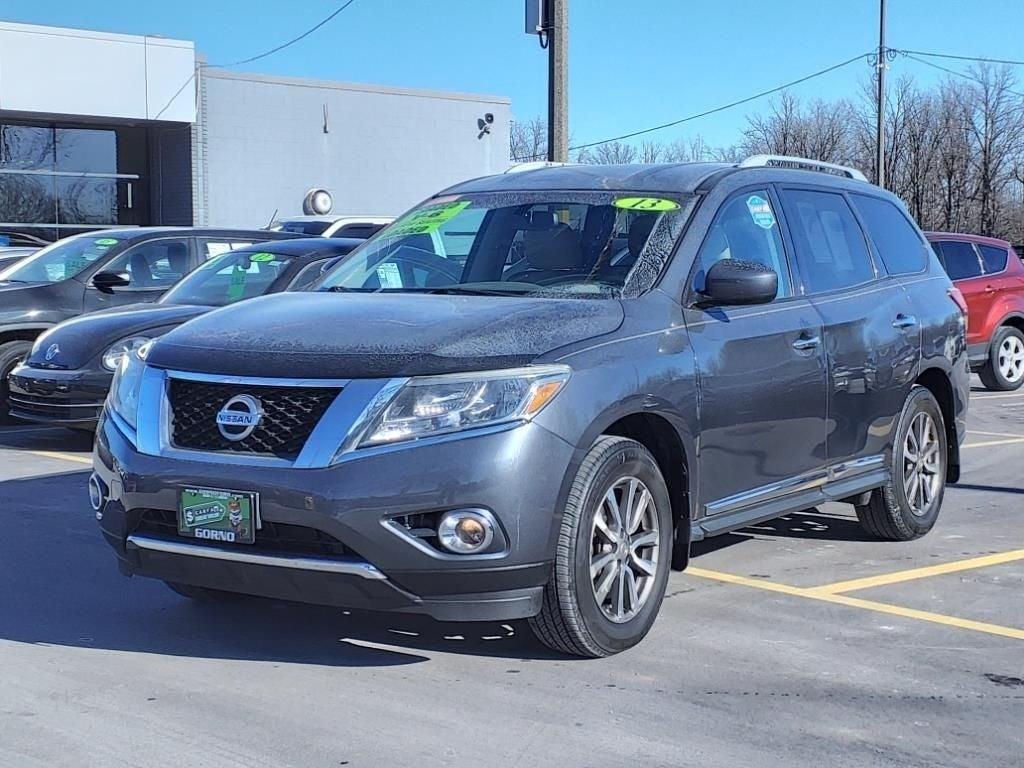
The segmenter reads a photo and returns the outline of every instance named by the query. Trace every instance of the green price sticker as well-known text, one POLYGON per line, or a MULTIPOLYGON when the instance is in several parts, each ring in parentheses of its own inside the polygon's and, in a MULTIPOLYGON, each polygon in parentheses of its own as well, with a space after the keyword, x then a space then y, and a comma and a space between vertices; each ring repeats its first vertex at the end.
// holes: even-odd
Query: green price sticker
POLYGON ((616 208, 633 211, 648 212, 664 212, 678 210, 681 206, 676 202, 669 199, 645 197, 627 197, 616 199, 613 203, 616 208))
POLYGON ((97 246, 103 246, 107 247, 115 245, 119 242, 117 239, 109 238, 100 238, 93 241, 97 246))
POLYGON ((266 252, 254 253, 250 258, 250 262, 268 262, 272 261, 276 258, 274 254, 266 252))
POLYGON ((470 201, 466 200, 437 205, 427 206, 419 209, 402 218, 386 230, 386 236, 402 236, 420 234, 429 234, 435 232, 444 224, 470 205, 470 201))

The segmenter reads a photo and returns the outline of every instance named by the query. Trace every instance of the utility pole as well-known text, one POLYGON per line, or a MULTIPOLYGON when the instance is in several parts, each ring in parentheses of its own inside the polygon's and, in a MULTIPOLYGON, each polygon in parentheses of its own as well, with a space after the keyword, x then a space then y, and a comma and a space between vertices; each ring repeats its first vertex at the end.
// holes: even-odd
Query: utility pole
POLYGON ((547 38, 549 63, 548 80, 548 161, 568 162, 568 0, 546 0, 545 4, 546 16, 545 23, 547 38))
POLYGON ((885 188, 885 99, 886 95, 885 76, 887 61, 887 50, 885 41, 886 23, 886 0, 880 0, 879 33, 879 42, 877 56, 877 125, 876 166, 877 170, 876 185, 885 188))

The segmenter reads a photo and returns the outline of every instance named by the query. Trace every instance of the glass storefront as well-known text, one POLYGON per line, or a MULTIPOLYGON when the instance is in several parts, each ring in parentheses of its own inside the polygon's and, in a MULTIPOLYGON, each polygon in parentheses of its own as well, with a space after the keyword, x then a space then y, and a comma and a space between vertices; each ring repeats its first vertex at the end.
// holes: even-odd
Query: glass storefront
POLYGON ((23 232, 51 240, 79 232, 116 225, 141 225, 149 223, 146 205, 146 129, 134 127, 99 127, 22 124, 0 120, 0 232, 23 232))

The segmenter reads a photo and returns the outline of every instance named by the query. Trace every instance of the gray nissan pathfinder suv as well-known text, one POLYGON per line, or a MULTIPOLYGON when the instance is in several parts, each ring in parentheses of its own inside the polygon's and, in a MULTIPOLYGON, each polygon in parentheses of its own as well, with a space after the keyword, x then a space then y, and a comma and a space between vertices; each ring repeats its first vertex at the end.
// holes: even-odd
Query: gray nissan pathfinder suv
POLYGON ((570 654, 603 657, 641 641, 659 612, 670 570, 686 567, 691 542, 833 500, 852 503, 866 531, 882 539, 908 540, 927 533, 937 521, 946 482, 956 482, 969 392, 963 302, 899 200, 847 168, 798 159, 760 156, 735 164, 553 167, 468 181, 441 192, 389 226, 327 274, 317 292, 261 297, 205 314, 122 358, 98 431, 89 495, 123 572, 162 579, 184 596, 207 600, 238 592, 327 605, 428 614, 443 621, 527 619, 543 643, 570 654))

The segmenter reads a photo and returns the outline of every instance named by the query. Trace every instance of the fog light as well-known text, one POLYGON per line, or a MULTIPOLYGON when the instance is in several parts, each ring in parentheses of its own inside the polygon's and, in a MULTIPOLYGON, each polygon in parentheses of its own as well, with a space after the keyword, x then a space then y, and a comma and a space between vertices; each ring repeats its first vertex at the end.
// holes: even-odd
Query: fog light
POLYGON ((96 514, 98 519, 102 519, 102 508, 106 499, 106 495, 100 481, 94 472, 90 477, 88 483, 89 500, 92 507, 96 514))
POLYGON ((438 539, 442 547, 454 553, 463 554, 470 554, 485 551, 494 539, 494 525, 489 515, 475 510, 455 510, 445 513, 440 519, 437 529, 438 539))

